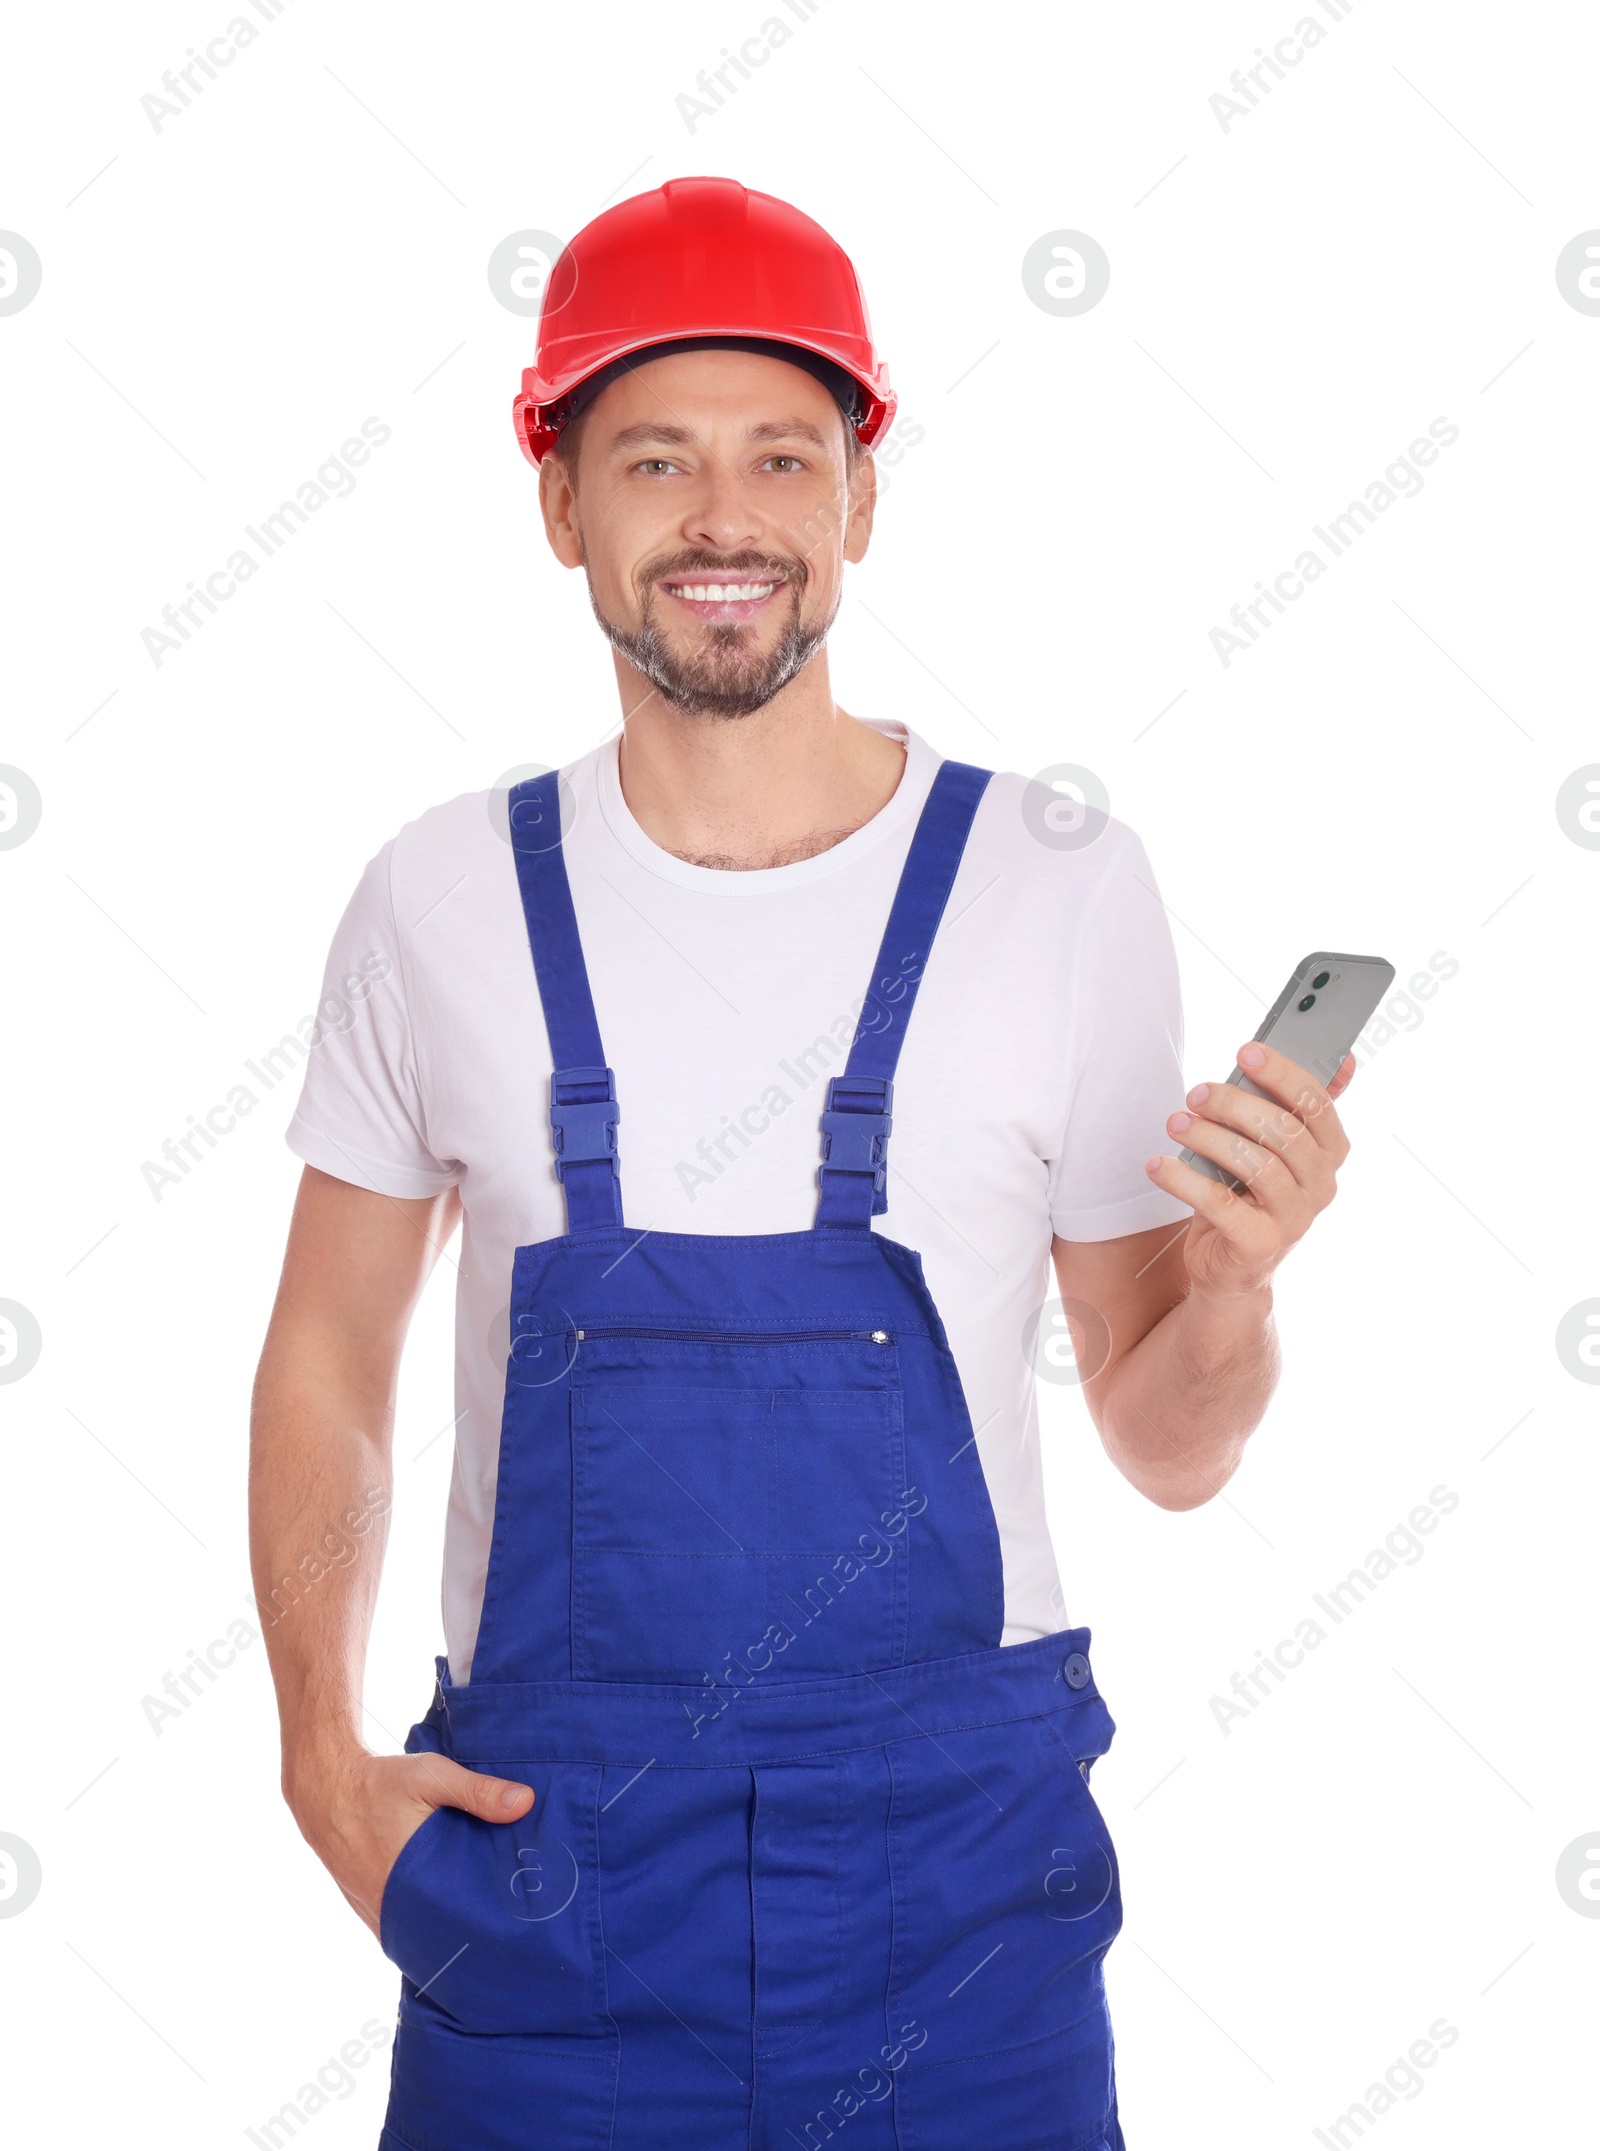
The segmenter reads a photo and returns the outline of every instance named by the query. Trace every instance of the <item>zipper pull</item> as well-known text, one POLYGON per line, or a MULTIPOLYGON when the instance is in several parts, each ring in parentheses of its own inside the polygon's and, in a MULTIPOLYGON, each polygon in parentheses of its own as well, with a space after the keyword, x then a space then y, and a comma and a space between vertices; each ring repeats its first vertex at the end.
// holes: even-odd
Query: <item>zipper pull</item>
POLYGON ((879 1344, 886 1344, 890 1341, 888 1332, 881 1330, 875 1330, 869 1333, 870 1341, 879 1344))

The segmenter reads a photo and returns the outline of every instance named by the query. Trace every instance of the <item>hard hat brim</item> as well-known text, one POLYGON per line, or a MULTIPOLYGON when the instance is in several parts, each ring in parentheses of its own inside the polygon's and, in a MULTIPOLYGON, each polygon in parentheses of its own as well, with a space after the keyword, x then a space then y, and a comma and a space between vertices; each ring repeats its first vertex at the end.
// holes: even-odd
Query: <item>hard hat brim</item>
POLYGON ((798 334, 770 335, 751 330, 750 326, 723 322, 662 335, 648 336, 620 345, 609 353, 603 365, 586 370, 575 379, 557 384, 543 377, 535 366, 524 370, 521 391, 513 402, 514 428, 523 454, 535 468, 559 438, 571 398, 591 379, 622 361, 663 346, 678 347, 701 338, 789 346, 830 363, 858 386, 864 407, 852 426, 861 445, 870 451, 892 422, 898 401, 880 364, 876 378, 865 374, 826 337, 808 338, 798 334))

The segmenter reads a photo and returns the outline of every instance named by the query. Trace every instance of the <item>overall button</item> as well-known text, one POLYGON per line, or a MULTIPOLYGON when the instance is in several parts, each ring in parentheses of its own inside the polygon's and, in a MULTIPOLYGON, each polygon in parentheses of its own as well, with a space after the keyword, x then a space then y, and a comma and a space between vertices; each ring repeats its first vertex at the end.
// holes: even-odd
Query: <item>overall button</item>
POLYGON ((1079 1652, 1073 1652, 1065 1658, 1062 1669, 1063 1675, 1068 1685, 1075 1690, 1081 1689, 1086 1686, 1090 1679, 1090 1667, 1087 1657, 1079 1652))

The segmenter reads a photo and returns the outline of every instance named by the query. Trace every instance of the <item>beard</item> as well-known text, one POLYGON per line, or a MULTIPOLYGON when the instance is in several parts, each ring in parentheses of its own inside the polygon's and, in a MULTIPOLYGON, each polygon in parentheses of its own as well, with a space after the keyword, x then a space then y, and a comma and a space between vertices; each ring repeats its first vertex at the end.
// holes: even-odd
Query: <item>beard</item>
POLYGON ((681 658, 654 613, 656 595, 651 587, 644 601, 642 625, 635 631, 607 620, 589 583, 590 600, 597 622, 613 646, 649 681, 663 704, 680 713, 729 719, 747 716, 761 709, 800 673, 824 642, 838 608, 837 600, 827 619, 807 626, 800 619, 802 580, 790 575, 785 588, 792 593, 790 616, 773 646, 763 651, 756 643, 757 629, 739 622, 700 624, 699 643, 691 656, 681 658))

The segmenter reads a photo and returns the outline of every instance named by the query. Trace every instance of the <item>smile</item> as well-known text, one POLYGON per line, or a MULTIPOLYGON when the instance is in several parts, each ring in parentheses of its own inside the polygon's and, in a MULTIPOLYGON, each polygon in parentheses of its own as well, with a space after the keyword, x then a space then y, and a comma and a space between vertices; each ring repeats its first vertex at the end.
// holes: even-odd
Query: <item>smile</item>
POLYGON ((701 619, 727 621, 744 620, 755 616, 777 591, 784 587, 783 579, 705 580, 665 580, 661 586, 668 595, 701 619))

